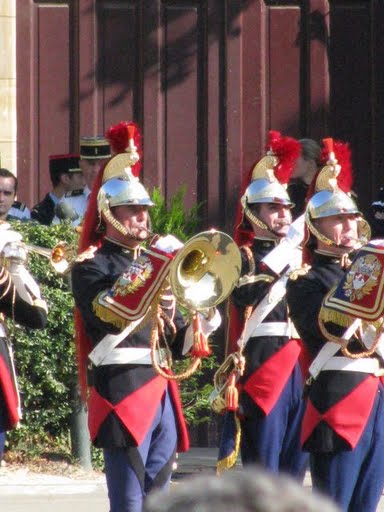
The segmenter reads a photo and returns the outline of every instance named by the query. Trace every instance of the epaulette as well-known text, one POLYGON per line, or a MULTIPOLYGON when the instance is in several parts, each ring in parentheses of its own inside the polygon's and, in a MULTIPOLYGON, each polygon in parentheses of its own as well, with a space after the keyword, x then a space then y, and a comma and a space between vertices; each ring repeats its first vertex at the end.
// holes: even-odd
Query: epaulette
POLYGON ((254 274, 256 269, 256 267, 254 257, 252 252, 249 246, 247 245, 242 245, 240 248, 240 250, 244 252, 248 260, 249 268, 249 274, 254 274))
POLYGON ((92 259, 95 257, 95 253, 97 252, 97 247, 92 245, 91 245, 76 257, 75 262, 81 262, 92 259))
POLYGON ((23 203, 19 201, 14 201, 12 205, 12 207, 13 207, 21 211, 24 211, 26 209, 26 205, 23 203))
POLYGON ((83 189, 78 189, 70 191, 69 191, 65 193, 64 197, 74 197, 81 196, 83 193, 83 189))
POLYGON ((298 278, 307 274, 311 268, 311 266, 306 264, 303 267, 295 269, 289 272, 288 271, 288 276, 289 280, 296 281, 298 278))
POLYGON ((252 275, 247 274, 245 275, 239 279, 237 286, 238 288, 242 286, 255 283, 261 281, 270 283, 274 281, 274 277, 270 275, 266 274, 264 274, 252 275))

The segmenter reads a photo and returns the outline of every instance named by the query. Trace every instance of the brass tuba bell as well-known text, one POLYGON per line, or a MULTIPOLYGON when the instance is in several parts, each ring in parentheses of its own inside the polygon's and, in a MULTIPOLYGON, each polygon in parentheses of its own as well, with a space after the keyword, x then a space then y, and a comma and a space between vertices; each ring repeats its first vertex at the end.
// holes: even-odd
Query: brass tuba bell
POLYGON ((211 230, 200 233, 189 239, 175 257, 170 267, 169 278, 173 294, 181 305, 189 310, 203 312, 223 302, 229 295, 235 286, 240 276, 241 268, 241 256, 238 246, 228 234, 219 231, 211 230))

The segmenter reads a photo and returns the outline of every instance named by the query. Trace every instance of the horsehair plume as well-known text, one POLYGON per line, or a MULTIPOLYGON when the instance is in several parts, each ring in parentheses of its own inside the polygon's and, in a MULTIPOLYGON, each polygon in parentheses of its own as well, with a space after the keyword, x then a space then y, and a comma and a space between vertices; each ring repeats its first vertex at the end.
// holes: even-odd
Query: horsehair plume
POLYGON ((143 154, 142 149, 142 137, 138 126, 136 123, 132 122, 121 121, 121 122, 109 128, 105 134, 106 138, 110 144, 111 148, 113 154, 120 154, 126 152, 129 146, 129 140, 133 138, 134 144, 140 157, 139 161, 132 167, 132 172, 134 176, 138 177, 141 171, 143 154))
POLYGON ((267 151, 272 149, 272 145, 276 142, 275 141, 280 139, 281 137, 281 133, 278 131, 274 130, 270 130, 268 136, 268 138, 267 151))
POLYGON ((323 139, 324 147, 321 153, 321 163, 325 166, 329 162, 330 152, 330 145, 329 140, 333 141, 333 152, 339 166, 340 166, 340 170, 337 179, 338 186, 343 192, 348 193, 351 191, 353 183, 352 155, 349 143, 331 139, 323 139))
POLYGON ((279 161, 274 170, 275 177, 282 184, 287 184, 289 181, 293 171, 294 166, 301 153, 301 146, 298 140, 291 137, 281 136, 280 132, 273 131, 269 131, 269 146, 273 154, 277 157, 279 161))

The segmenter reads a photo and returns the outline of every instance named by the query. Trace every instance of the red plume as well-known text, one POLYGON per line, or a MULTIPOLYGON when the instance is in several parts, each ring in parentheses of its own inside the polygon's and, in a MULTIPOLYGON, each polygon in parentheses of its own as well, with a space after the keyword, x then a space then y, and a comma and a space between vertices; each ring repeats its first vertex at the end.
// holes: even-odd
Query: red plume
MULTIPOLYGON (((242 226, 243 214, 243 210, 240 201, 238 201, 235 222, 235 227, 234 240, 238 246, 246 245, 250 245, 254 237, 253 231, 251 228, 247 229, 242 226)), ((252 166, 243 180, 241 187, 240 194, 240 198, 244 195, 245 191, 250 183, 254 166, 253 164, 252 166)))
POLYGON ((352 188, 353 180, 352 157, 350 147, 348 143, 331 139, 323 139, 324 147, 321 153, 321 161, 322 165, 326 165, 329 159, 330 141, 333 141, 333 150, 336 159, 341 168, 337 180, 339 188, 346 193, 350 192, 352 188))
POLYGON ((295 164, 301 153, 301 147, 299 142, 295 138, 281 136, 279 132, 273 131, 269 131, 269 146, 274 155, 280 160, 274 171, 275 176, 281 184, 287 184, 291 176, 295 164))
POLYGON ((140 158, 139 160, 132 168, 132 172, 134 176, 138 177, 142 167, 142 161, 143 155, 141 145, 141 134, 137 124, 133 122, 122 121, 116 125, 110 127, 105 134, 106 139, 109 141, 113 154, 125 153, 129 145, 129 141, 132 137, 140 158))
POLYGON ((268 136, 267 151, 270 150, 273 144, 280 139, 281 139, 281 134, 279 131, 271 130, 270 129, 268 136))

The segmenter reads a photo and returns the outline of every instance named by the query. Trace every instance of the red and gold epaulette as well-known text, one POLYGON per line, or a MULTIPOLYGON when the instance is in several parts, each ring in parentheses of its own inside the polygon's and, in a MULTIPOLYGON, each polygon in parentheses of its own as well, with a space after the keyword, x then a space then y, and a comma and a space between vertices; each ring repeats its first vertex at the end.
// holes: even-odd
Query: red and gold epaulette
POLYGON ((92 245, 85 250, 76 257, 75 262, 81 262, 92 259, 95 257, 95 253, 97 252, 97 247, 92 245))

